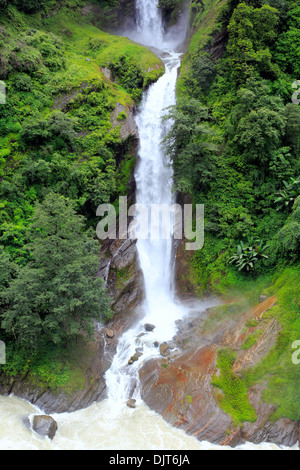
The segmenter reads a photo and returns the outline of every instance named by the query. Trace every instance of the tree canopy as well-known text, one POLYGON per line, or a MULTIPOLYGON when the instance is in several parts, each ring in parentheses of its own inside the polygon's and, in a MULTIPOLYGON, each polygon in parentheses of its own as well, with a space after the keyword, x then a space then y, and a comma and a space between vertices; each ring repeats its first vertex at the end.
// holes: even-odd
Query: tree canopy
POLYGON ((1 314, 1 325, 5 332, 13 336, 19 345, 31 351, 36 351, 43 340, 47 340, 57 345, 66 343, 83 332, 90 334, 94 331, 94 320, 100 321, 110 317, 109 303, 105 293, 103 282, 97 275, 97 270, 99 266, 99 247, 84 229, 84 219, 76 213, 70 200, 51 192, 45 199, 43 203, 36 206, 30 231, 30 242, 26 248, 30 254, 30 261, 20 272, 7 288, 5 295, 9 307, 1 314))

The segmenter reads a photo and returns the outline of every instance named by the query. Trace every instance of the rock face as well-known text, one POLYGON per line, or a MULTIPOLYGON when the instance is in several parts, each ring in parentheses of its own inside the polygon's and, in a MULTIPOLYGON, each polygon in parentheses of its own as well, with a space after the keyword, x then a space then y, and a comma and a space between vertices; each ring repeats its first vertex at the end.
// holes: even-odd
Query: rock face
MULTIPOLYGON (((203 318, 194 319, 185 325, 181 332, 172 340, 171 347, 175 343, 181 351, 174 359, 170 356, 149 361, 140 369, 141 391, 142 397, 149 407, 163 416, 166 421, 200 440, 222 445, 236 446, 246 441, 257 443, 264 442, 271 442, 279 445, 294 446, 299 440, 299 423, 286 419, 275 422, 270 419, 275 407, 262 401, 261 396, 264 384, 255 385, 249 392, 249 402, 254 408, 257 414, 257 420, 253 423, 247 422, 240 426, 236 426, 230 416, 219 407, 220 391, 212 383, 214 377, 220 374, 217 364, 218 351, 222 348, 231 347, 236 353, 236 358, 232 370, 238 377, 244 368, 257 363, 267 354, 274 345, 281 327, 274 318, 263 318, 263 314, 274 306, 277 299, 272 296, 250 311, 243 314, 235 324, 231 323, 216 330, 212 336, 201 334, 203 318), (259 329, 261 333, 255 343, 248 349, 241 348, 247 335, 255 333, 259 329)), ((163 354, 167 349, 167 345, 163 345, 163 354)))
MULTIPOLYGON (((112 307, 117 317, 121 317, 125 322, 124 314, 129 318, 131 312, 141 303, 144 298, 144 281, 143 276, 138 259, 136 245, 136 240, 127 239, 129 240, 119 240, 109 241, 103 244, 102 257, 102 261, 98 275, 105 280, 107 288, 108 294, 112 299, 112 307)), ((117 318, 114 318, 115 325, 117 318)))
POLYGON ((35 432, 40 435, 44 437, 48 437, 51 439, 53 439, 56 433, 58 427, 56 422, 52 417, 44 415, 36 415, 33 419, 33 423, 32 427, 35 432))
POLYGON ((138 129, 134 118, 134 114, 135 108, 126 107, 118 102, 116 107, 111 114, 111 120, 113 128, 120 126, 120 136, 122 140, 126 140, 129 137, 138 138, 138 129))
MULTIPOLYGON (((102 29, 113 33, 121 28, 126 27, 135 22, 136 11, 135 8, 135 0, 119 0, 116 2, 110 2, 110 4, 107 3, 104 8, 97 4, 87 3, 81 11, 82 14, 86 16, 92 16, 92 23, 102 29)), ((104 4, 106 2, 101 2, 104 4)))

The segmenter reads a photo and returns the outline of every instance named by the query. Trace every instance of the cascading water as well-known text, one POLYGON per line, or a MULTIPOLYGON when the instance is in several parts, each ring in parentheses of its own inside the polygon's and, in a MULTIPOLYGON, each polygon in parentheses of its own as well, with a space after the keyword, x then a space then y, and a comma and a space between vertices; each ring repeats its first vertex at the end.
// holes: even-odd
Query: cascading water
MULTIPOLYGON (((175 321, 183 317, 186 310, 175 304, 173 298, 172 287, 171 257, 172 247, 171 230, 169 239, 152 239, 151 229, 158 233, 160 228, 154 226, 154 217, 149 223, 149 239, 138 239, 137 246, 141 267, 144 274, 146 300, 144 307, 144 316, 136 326, 124 334, 119 343, 118 349, 112 365, 106 376, 109 396, 119 401, 123 400, 132 393, 135 379, 135 374, 138 364, 124 367, 128 363, 128 359, 136 352, 140 352, 144 359, 158 353, 153 344, 171 339, 175 332, 175 321), (144 323, 149 323, 155 326, 154 330, 145 334, 144 323)), ((163 204, 172 205, 172 172, 164 156, 161 144, 166 130, 161 121, 165 108, 175 103, 175 90, 177 71, 180 64, 179 54, 171 52, 165 60, 166 74, 151 87, 145 95, 137 117, 140 140, 139 156, 140 161, 135 173, 137 189, 137 203, 148 209, 149 218, 154 204, 163 204)))
POLYGON ((186 312, 185 308, 175 303, 172 288, 172 273, 171 264, 172 242, 172 224, 170 223, 168 237, 162 238, 163 225, 165 221, 160 224, 160 219, 154 215, 151 208, 163 205, 169 207, 173 204, 172 185, 172 169, 163 151, 162 142, 168 130, 170 123, 163 123, 162 119, 168 107, 175 104, 176 100, 175 92, 178 69, 180 65, 180 54, 164 48, 162 22, 160 13, 157 7, 157 1, 145 0, 137 0, 137 18, 138 22, 137 33, 144 44, 160 46, 165 67, 165 74, 145 93, 136 119, 139 131, 139 163, 135 171, 137 204, 146 208, 149 219, 148 226, 148 237, 138 238, 137 247, 140 264, 144 275, 145 293, 144 316, 136 326, 124 334, 119 343, 116 355, 110 369, 106 375, 107 388, 109 397, 121 405, 123 401, 133 395, 138 398, 137 373, 141 361, 128 366, 128 358, 137 353, 142 354, 142 361, 157 354, 157 349, 153 345, 172 339, 176 331, 176 320, 182 319, 186 312), (145 333, 144 323, 150 323, 155 327, 153 331, 145 333))
POLYGON ((137 25, 136 36, 139 40, 139 42, 148 46, 156 46, 160 50, 163 43, 163 32, 162 19, 157 7, 158 2, 151 0, 136 0, 136 9, 137 25))

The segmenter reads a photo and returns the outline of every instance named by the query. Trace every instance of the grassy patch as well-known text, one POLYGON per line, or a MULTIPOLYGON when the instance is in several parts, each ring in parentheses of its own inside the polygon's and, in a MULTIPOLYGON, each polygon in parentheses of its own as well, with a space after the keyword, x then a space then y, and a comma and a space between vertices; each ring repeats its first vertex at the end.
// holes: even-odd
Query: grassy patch
POLYGON ((263 334, 263 330, 259 330, 254 333, 252 333, 248 334, 243 343, 241 347, 241 349, 245 350, 249 349, 255 345, 257 341, 257 339, 263 334))
POLYGON ((44 26, 50 31, 62 37, 69 51, 69 58, 76 68, 76 55, 81 56, 81 61, 77 71, 79 73, 82 65, 85 70, 88 69, 90 74, 99 70, 99 66, 105 66, 109 68, 112 63, 118 62, 121 58, 125 57, 131 60, 138 65, 144 75, 145 84, 156 80, 162 74, 164 69, 161 60, 152 52, 148 49, 135 43, 124 37, 118 37, 102 31, 86 21, 88 20, 80 15, 70 14, 69 9, 62 9, 57 15, 44 21, 44 26))
POLYGON ((292 363, 292 355, 294 351, 292 347, 293 342, 300 340, 300 285, 299 264, 293 267, 288 267, 281 272, 278 272, 269 288, 267 290, 267 294, 278 296, 278 301, 276 306, 272 308, 271 314, 278 320, 282 327, 281 331, 274 347, 269 353, 258 365, 244 373, 244 377, 248 387, 259 382, 267 382, 267 386, 263 394, 263 399, 267 402, 277 406, 273 419, 288 418, 294 420, 300 420, 300 392, 299 388, 300 378, 300 366, 292 363))
POLYGON ((256 411, 249 402, 248 394, 246 385, 243 380, 236 375, 231 369, 236 357, 236 353, 228 349, 223 349, 218 351, 218 357, 217 364, 220 371, 220 377, 215 376, 212 381, 212 385, 222 390, 223 394, 218 394, 217 398, 219 405, 225 412, 229 414, 235 426, 237 426, 245 422, 255 422, 257 418, 256 411))

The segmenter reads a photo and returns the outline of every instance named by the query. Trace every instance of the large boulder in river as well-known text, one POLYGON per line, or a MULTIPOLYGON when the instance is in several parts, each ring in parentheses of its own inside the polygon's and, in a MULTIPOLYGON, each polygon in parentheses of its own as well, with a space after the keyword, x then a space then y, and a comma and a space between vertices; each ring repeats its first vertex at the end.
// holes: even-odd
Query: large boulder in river
POLYGON ((48 437, 51 439, 53 439, 56 433, 58 427, 56 422, 52 417, 45 415, 36 415, 33 419, 33 423, 32 427, 35 432, 40 435, 44 437, 48 437))
POLYGON ((136 408, 136 400, 132 398, 130 398, 126 403, 126 405, 130 408, 136 408))
POLYGON ((155 329, 155 325, 148 323, 147 322, 144 326, 144 327, 147 332, 151 332, 155 329))

